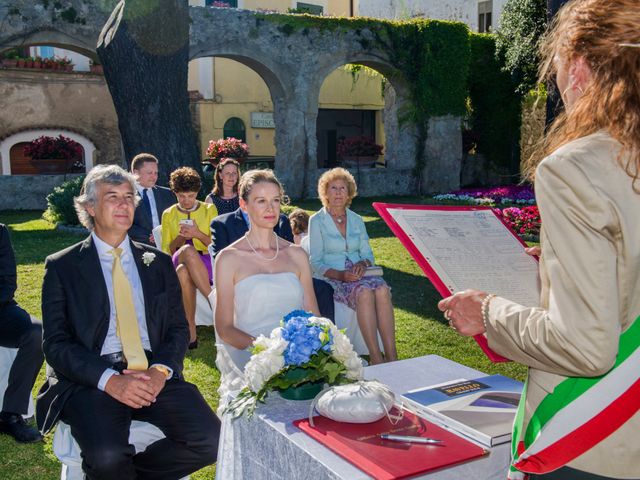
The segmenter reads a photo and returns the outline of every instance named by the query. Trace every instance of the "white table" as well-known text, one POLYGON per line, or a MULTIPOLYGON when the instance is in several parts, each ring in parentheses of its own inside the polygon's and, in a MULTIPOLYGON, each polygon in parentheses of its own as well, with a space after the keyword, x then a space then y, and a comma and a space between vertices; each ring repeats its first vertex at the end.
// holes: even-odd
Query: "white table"
MULTIPOLYGON (((259 407, 250 421, 243 417, 232 421, 227 415, 223 419, 216 473, 216 478, 221 480, 322 479, 358 480, 372 478, 292 425, 292 421, 308 417, 309 401, 290 401, 282 399, 277 393, 271 393, 265 405, 259 407)), ((436 355, 422 357, 369 367, 365 368, 365 378, 378 380, 388 385, 397 394, 416 388, 462 378, 476 378, 484 374, 436 355)), ((505 479, 510 458, 509 443, 492 448, 486 457, 418 477, 433 480, 455 480, 470 478, 476 480, 505 479)))

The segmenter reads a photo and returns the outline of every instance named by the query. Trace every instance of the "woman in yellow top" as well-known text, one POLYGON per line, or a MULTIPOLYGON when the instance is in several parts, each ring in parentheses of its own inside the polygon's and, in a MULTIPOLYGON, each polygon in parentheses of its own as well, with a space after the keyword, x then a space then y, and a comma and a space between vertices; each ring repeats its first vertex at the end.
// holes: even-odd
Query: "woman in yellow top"
POLYGON ((173 262, 181 285, 184 308, 190 331, 190 349, 197 348, 197 341, 195 323, 196 297, 196 288, 207 298, 211 292, 212 276, 212 267, 211 260, 207 247, 211 243, 210 230, 211 221, 217 216, 217 208, 213 205, 198 201, 196 198, 201 186, 201 180, 197 172, 189 167, 182 167, 172 172, 170 176, 170 187, 178 199, 178 203, 165 210, 162 216, 162 250, 172 255, 173 262))

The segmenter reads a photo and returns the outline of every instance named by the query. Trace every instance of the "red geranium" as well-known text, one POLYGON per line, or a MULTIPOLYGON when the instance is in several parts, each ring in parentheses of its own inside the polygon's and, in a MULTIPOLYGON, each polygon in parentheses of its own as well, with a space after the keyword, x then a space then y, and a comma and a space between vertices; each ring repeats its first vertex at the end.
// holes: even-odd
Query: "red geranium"
POLYGON ((24 150, 24 154, 34 159, 63 159, 77 161, 83 160, 83 148, 79 143, 60 134, 58 137, 42 136, 34 140, 25 146, 24 150))

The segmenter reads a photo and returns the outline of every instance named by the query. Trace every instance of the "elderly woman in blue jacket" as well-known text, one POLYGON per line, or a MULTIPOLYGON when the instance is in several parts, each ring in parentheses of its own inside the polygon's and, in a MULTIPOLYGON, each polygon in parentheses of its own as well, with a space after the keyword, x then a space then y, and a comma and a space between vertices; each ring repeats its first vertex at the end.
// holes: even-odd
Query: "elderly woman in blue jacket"
POLYGON ((335 168, 326 172, 319 178, 318 193, 324 207, 309 219, 309 238, 310 260, 314 275, 330 283, 334 289, 334 300, 345 304, 356 311, 359 326, 370 355, 370 362, 374 364, 397 360, 395 341, 395 324, 390 289, 381 276, 365 276, 368 267, 375 264, 364 222, 360 216, 348 208, 357 192, 355 180, 349 172, 342 168, 335 168), (384 351, 384 357, 378 343, 378 332, 382 340, 384 351))

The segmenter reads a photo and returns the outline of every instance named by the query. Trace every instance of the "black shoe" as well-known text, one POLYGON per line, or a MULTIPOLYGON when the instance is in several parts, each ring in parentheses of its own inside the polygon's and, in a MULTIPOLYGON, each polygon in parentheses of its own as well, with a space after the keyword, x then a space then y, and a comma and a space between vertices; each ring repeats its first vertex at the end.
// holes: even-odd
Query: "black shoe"
POLYGON ((26 443, 36 442, 42 440, 42 437, 37 429, 28 424, 25 421, 21 415, 15 414, 8 414, 3 412, 0 416, 0 432, 10 434, 17 442, 26 443))
POLYGON ((198 341, 197 339, 192 342, 189 343, 188 348, 190 350, 197 349, 198 347, 198 341))

